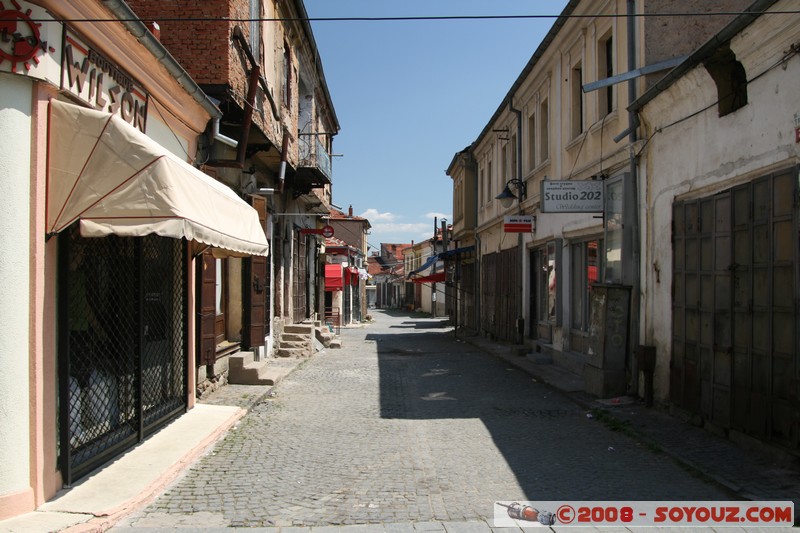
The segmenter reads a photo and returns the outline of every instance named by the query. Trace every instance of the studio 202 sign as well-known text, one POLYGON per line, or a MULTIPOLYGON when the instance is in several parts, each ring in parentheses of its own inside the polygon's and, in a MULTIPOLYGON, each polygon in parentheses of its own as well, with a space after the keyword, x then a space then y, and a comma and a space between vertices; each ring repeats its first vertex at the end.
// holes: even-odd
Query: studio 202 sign
POLYGON ((147 99, 145 91, 135 83, 133 79, 119 67, 87 44, 75 33, 67 29, 65 42, 61 81, 61 87, 75 95, 94 108, 113 114, 119 114, 124 120, 144 133, 146 128, 147 108, 147 99))
POLYGON ((567 180, 559 181, 543 180, 541 187, 541 212, 546 213, 595 213, 604 211, 603 192, 603 181, 588 180, 567 180))

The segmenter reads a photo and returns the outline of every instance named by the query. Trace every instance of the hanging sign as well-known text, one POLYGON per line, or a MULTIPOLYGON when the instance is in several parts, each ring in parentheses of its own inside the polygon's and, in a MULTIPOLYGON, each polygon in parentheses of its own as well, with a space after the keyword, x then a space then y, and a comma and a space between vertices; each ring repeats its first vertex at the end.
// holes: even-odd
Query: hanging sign
POLYGON ((545 213, 592 213, 603 212, 603 181, 589 180, 565 180, 561 181, 543 180, 541 187, 541 211, 545 213))
POLYGON ((317 234, 321 235, 326 238, 330 238, 334 236, 334 229, 331 225, 327 225, 320 228, 315 229, 311 228, 304 228, 300 230, 301 234, 317 234))
POLYGON ((504 224, 503 228, 505 233, 532 233, 534 229, 534 217, 531 215, 518 215, 514 216, 504 216, 504 224))

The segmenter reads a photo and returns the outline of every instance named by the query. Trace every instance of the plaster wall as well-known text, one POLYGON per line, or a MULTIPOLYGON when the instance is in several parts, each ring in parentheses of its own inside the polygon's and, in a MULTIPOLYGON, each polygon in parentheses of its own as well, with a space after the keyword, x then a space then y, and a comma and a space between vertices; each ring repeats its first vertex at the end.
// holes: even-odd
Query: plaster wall
MULTIPOLYGON (((642 233, 642 271, 643 289, 641 334, 645 344, 655 345, 658 353, 655 384, 655 397, 662 401, 668 397, 672 326, 672 268, 673 258, 671 242, 672 204, 677 200, 705 197, 776 170, 797 165, 800 160, 800 145, 795 142, 794 114, 800 112, 800 97, 796 90, 800 80, 800 58, 796 54, 785 65, 768 71, 800 37, 800 15, 762 17, 731 41, 731 48, 745 68, 749 80, 747 105, 724 117, 718 117, 716 86, 703 66, 696 67, 648 104, 642 113, 650 140, 645 153, 643 184, 640 201, 646 218, 642 233)), ((782 1, 773 9, 787 8, 788 3, 782 1)))
POLYGON ((3 252, 0 256, 0 300, 6 304, 0 307, 0 365, 3 369, 0 375, 0 451, 0 496, 27 490, 30 486, 30 433, 24 429, 30 426, 30 358, 30 319, 28 313, 19 311, 29 309, 30 302, 30 202, 31 145, 32 81, 11 75, 0 74, 0 131, 5 132, 0 148, 0 181, 5 205, 14 207, 0 210, 0 232, 3 236, 3 252))

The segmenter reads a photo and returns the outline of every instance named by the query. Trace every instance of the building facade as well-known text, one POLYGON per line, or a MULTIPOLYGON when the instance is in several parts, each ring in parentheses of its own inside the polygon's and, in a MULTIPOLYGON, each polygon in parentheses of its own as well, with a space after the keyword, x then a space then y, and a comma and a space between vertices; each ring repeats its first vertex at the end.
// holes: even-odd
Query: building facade
POLYGON ((218 103, 223 115, 213 126, 211 141, 201 147, 206 170, 249 200, 259 212, 274 251, 267 260, 222 259, 207 254, 201 271, 203 288, 196 310, 204 319, 198 338, 201 360, 197 370, 202 382, 224 382, 228 356, 248 349, 269 357, 285 324, 304 322, 319 317, 324 311, 324 275, 320 275, 323 240, 310 230, 318 230, 329 210, 332 190, 331 149, 339 125, 327 87, 318 50, 302 0, 232 0, 210 4, 183 0, 167 3, 151 0, 130 0, 130 5, 143 20, 158 24, 160 41, 197 81, 202 90, 218 103))
POLYGON ((196 346, 192 339, 199 325, 194 312, 195 276, 203 249, 222 257, 265 257, 270 249, 257 212, 232 190, 201 172, 203 134, 223 113, 122 2, 89 1, 61 2, 18 0, 3 13, 14 29, 0 45, 0 126, 7 140, 0 149, 1 175, 9 207, 0 220, 11 260, 2 262, 0 269, 9 283, 3 287, 3 373, 0 402, 5 421, 0 431, 0 520, 34 510, 61 489, 137 443, 194 406, 196 346))
POLYGON ((643 344, 653 347, 654 397, 716 429, 774 444, 796 452, 800 447, 800 360, 797 306, 800 274, 798 236, 798 183, 800 98, 794 88, 800 80, 798 14, 776 14, 792 10, 791 1, 756 2, 750 15, 738 17, 634 103, 647 144, 642 153, 640 203, 643 207, 641 334, 643 344))
MULTIPOLYGON (((475 241, 479 258, 478 325, 482 334, 506 341, 526 344, 551 354, 556 363, 583 369, 588 391, 603 397, 620 395, 637 388, 638 371, 634 353, 639 341, 640 220, 638 162, 634 156, 643 142, 627 107, 665 72, 731 20, 732 16, 685 17, 680 14, 743 9, 750 1, 686 2, 613 1, 604 4, 575 0, 569 2, 476 140, 454 160, 467 159, 475 172, 476 212, 475 241), (616 329, 607 339, 594 333, 608 330, 610 320, 616 329), (633 71, 634 77, 622 84, 614 77, 633 71), (523 221, 531 231, 519 233, 518 219, 523 221), (616 342, 615 355, 603 342, 616 342), (637 16, 658 13, 658 17, 637 16)), ((466 171, 450 164, 455 188, 466 171)), ((453 200, 469 205, 463 190, 453 200)))

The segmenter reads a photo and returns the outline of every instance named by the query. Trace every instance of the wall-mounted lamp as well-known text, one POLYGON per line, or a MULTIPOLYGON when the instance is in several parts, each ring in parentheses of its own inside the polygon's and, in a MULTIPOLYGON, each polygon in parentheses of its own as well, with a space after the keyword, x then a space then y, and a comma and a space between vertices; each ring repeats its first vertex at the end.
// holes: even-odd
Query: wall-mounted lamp
POLYGON ((495 197, 495 199, 500 200, 501 204, 504 208, 510 208, 513 204, 514 200, 518 200, 521 202, 526 198, 526 190, 527 188, 525 182, 515 178, 507 181, 504 189, 500 194, 495 197), (519 196, 515 195, 510 186, 514 186, 516 190, 520 192, 519 196))
POLYGON ((276 194, 277 190, 274 188, 258 188, 249 194, 251 194, 259 196, 267 196, 276 194))

